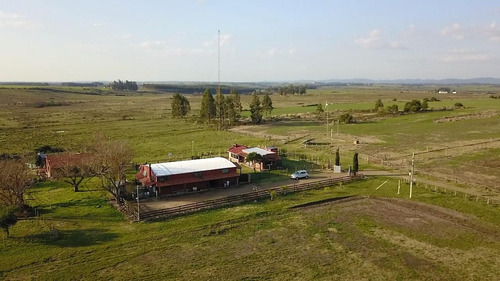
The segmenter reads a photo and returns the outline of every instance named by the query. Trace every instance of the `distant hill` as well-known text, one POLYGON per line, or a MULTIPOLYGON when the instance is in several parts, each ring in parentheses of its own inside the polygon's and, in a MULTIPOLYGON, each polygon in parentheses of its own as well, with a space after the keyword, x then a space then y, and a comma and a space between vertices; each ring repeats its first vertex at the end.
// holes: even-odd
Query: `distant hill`
POLYGON ((384 80, 360 79, 334 79, 319 81, 317 82, 324 83, 343 83, 366 84, 424 84, 429 85, 464 84, 489 84, 500 85, 500 78, 483 77, 485 78, 458 79, 451 78, 447 79, 406 79, 384 80))

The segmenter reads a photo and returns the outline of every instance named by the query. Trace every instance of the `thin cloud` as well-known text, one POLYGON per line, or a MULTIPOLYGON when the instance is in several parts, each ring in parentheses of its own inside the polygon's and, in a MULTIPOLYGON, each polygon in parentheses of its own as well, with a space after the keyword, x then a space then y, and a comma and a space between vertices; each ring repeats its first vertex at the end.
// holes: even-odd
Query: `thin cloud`
POLYGON ((401 40, 395 40, 389 41, 382 37, 382 31, 379 29, 373 29, 368 35, 364 37, 357 38, 355 41, 356 44, 362 47, 369 49, 384 49, 382 48, 388 49, 401 50, 406 49, 405 43, 401 40))
POLYGON ((454 23, 448 26, 447 26, 441 30, 442 37, 443 36, 448 37, 452 37, 452 38, 457 40, 461 40, 465 38, 464 32, 461 25, 458 23, 454 23))
POLYGON ((220 37, 220 45, 222 46, 228 42, 231 37, 231 34, 222 34, 220 37))
POLYGON ((458 62, 464 62, 485 61, 490 59, 490 58, 487 54, 481 53, 474 50, 464 49, 456 49, 454 50, 453 50, 448 54, 444 56, 439 60, 442 62, 447 62, 451 63, 458 62))
POLYGON ((355 40, 355 43, 365 48, 374 48, 378 46, 379 45, 381 30, 379 29, 374 29, 367 35, 369 36, 359 38, 355 40))
POLYGON ((0 27, 22 28, 30 28, 36 26, 31 22, 23 19, 21 15, 13 13, 7 13, 3 11, 0 10, 0 27))
POLYGON ((102 27, 107 25, 107 23, 105 22, 95 22, 97 23, 93 23, 92 26, 95 27, 102 27))
POLYGON ((159 40, 157 41, 145 41, 137 44, 133 46, 133 47, 155 53, 160 55, 169 56, 175 56, 196 55, 196 56, 203 55, 209 55, 214 53, 214 51, 210 49, 195 47, 197 48, 183 47, 175 47, 171 45, 164 41, 159 40))
POLYGON ((500 26, 498 25, 497 25, 496 21, 493 21, 492 23, 485 28, 484 27, 483 33, 487 36, 488 40, 495 42, 500 42, 500 26))

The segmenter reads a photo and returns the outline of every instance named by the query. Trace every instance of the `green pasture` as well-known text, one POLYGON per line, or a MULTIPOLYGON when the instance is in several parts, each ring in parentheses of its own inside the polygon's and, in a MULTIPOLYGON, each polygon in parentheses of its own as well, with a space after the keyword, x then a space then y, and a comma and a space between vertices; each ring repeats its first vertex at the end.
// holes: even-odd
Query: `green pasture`
POLYGON ((18 222, 12 229, 11 236, 0 248, 0 276, 9 279, 61 280, 74 279, 84 280, 107 279, 156 279, 201 280, 211 279, 236 280, 258 278, 282 279, 293 277, 303 280, 356 278, 371 275, 375 280, 388 278, 405 279, 437 278, 447 280, 474 272, 479 278, 498 275, 498 262, 485 257, 498 255, 500 248, 498 241, 492 241, 489 233, 497 231, 500 226, 498 208, 458 196, 438 193, 415 187, 413 200, 432 204, 456 210, 466 216, 473 216, 485 224, 483 234, 459 232, 449 237, 422 231, 412 231, 404 227, 395 227, 366 216, 355 216, 344 222, 343 215, 331 207, 327 213, 321 208, 291 210, 293 206, 339 196, 360 195, 408 198, 408 185, 402 185, 401 195, 397 195, 397 180, 380 178, 277 197, 273 202, 268 199, 226 208, 217 209, 156 222, 131 223, 107 203, 102 192, 94 190, 89 185, 83 192, 75 193, 66 185, 50 182, 38 184, 30 193, 31 204, 40 213, 39 217, 18 222), (471 256, 467 267, 456 267, 457 263, 451 258, 451 264, 426 263, 433 266, 417 266, 407 263, 408 256, 423 262, 428 258, 425 253, 418 254, 407 252, 382 240, 374 238, 369 234, 382 229, 441 251, 461 253, 466 250, 471 256), (367 243, 386 258, 372 259, 354 244, 367 243), (335 239, 328 238, 332 230, 336 235, 335 239), (375 189, 386 181, 385 186, 375 189))

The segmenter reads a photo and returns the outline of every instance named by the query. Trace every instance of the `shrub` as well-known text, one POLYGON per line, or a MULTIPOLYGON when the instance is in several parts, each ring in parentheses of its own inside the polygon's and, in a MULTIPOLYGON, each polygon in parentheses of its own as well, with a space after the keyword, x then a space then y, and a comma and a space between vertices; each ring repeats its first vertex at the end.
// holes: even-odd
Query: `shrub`
POLYGON ((353 116, 349 113, 345 113, 341 115, 340 114, 339 121, 341 123, 347 124, 351 123, 354 123, 355 121, 353 116))

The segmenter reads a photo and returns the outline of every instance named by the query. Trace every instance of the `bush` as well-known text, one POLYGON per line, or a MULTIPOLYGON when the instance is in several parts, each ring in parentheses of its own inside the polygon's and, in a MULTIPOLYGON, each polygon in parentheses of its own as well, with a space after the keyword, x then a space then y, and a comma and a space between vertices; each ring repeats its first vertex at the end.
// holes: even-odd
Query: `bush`
POLYGON ((458 102, 457 101, 454 105, 455 108, 460 108, 464 107, 462 103, 458 102))
POLYGON ((347 124, 351 123, 354 123, 355 121, 353 116, 349 113, 345 113, 341 115, 340 114, 339 121, 341 123, 347 124))

